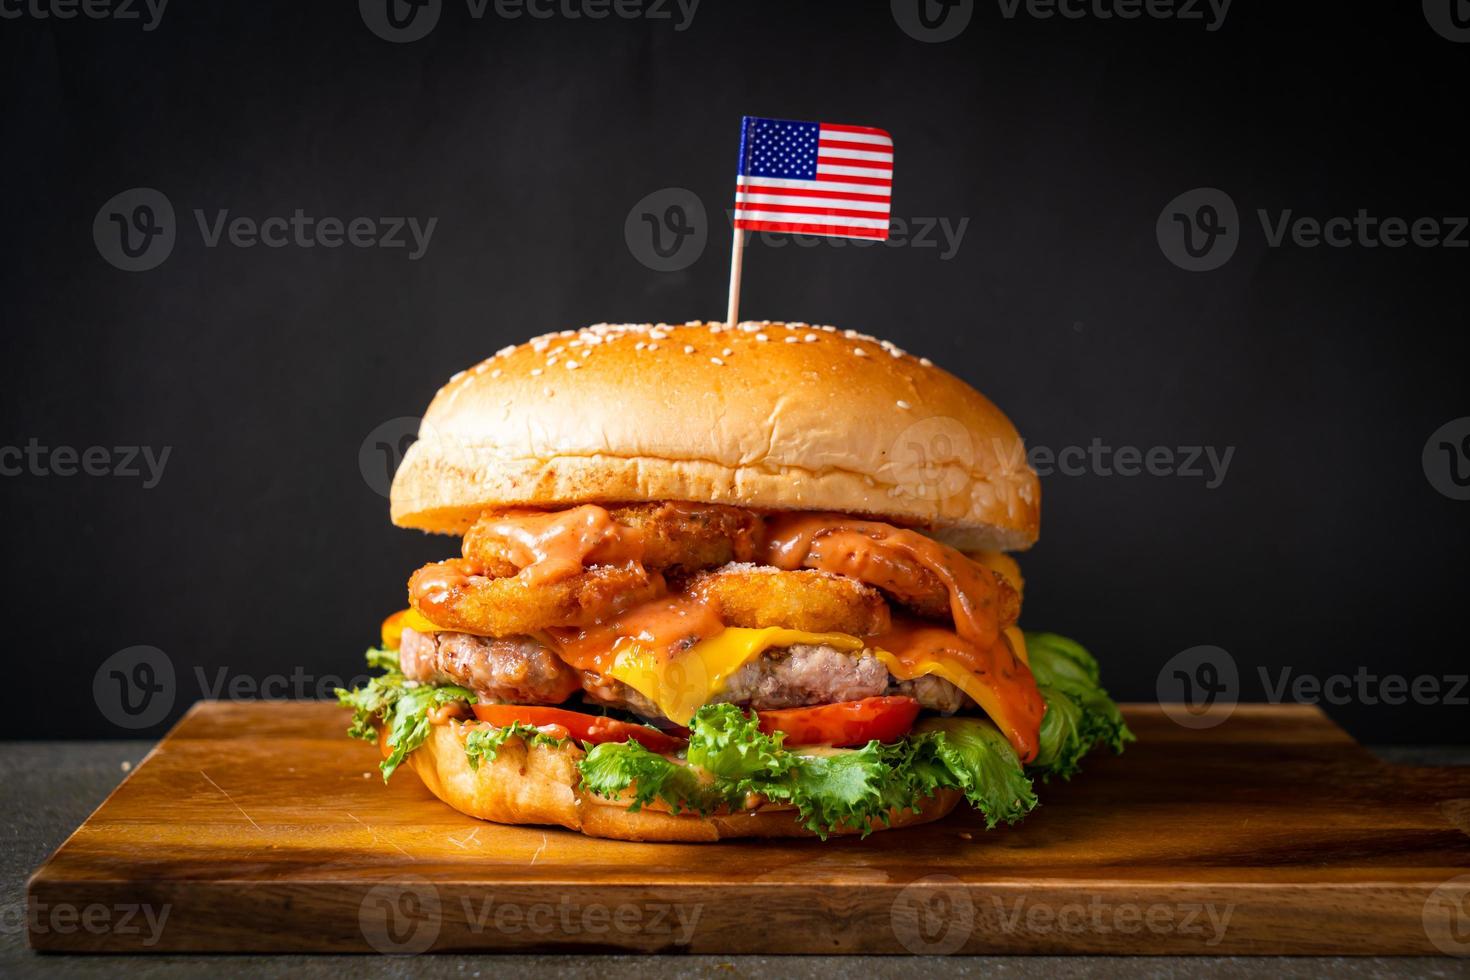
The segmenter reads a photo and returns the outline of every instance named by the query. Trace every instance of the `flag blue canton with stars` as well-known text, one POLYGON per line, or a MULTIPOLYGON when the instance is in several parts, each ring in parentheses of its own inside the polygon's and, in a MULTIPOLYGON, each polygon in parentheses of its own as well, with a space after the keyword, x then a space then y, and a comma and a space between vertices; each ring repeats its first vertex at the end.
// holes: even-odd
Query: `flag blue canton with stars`
POLYGON ((745 117, 740 150, 739 175, 746 176, 811 180, 816 179, 820 123, 745 117))

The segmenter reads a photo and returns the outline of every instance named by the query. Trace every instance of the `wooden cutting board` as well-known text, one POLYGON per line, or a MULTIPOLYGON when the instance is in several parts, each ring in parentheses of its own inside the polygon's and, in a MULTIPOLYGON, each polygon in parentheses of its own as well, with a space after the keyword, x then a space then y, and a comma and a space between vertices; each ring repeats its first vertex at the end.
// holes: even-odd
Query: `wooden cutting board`
POLYGON ((1174 724, 1154 705, 1125 709, 1139 740, 1124 756, 1095 755, 1077 780, 1040 787, 1043 805, 1018 827, 987 832, 968 807, 936 824, 859 839, 673 845, 597 841, 556 828, 508 827, 475 821, 436 801, 406 768, 384 787, 373 747, 345 738, 346 712, 326 703, 203 703, 195 707, 29 882, 30 941, 37 949, 101 952, 229 951, 628 950, 710 953, 905 953, 1470 954, 1470 769, 1402 768, 1380 763, 1312 706, 1241 706, 1218 727, 1193 731, 1174 724))

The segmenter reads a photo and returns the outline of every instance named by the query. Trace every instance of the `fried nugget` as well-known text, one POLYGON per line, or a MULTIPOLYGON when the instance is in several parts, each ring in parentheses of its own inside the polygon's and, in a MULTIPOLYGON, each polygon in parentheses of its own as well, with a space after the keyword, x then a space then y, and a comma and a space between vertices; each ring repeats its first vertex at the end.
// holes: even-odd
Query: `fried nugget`
MULTIPOLYGON (((643 566, 652 571, 691 572, 736 561, 750 560, 761 531, 761 516, 747 510, 722 505, 663 502, 613 506, 606 511, 618 533, 630 536, 643 566)), ((506 535, 506 524, 515 522, 515 512, 487 511, 465 534, 462 547, 463 557, 480 562, 488 574, 499 578, 515 575, 520 568, 512 557, 519 548, 506 535)))
POLYGON ((732 564, 691 577, 683 586, 685 594, 718 604, 727 625, 756 628, 773 626, 812 632, 838 632, 861 636, 879 633, 889 626, 889 611, 881 593, 853 579, 815 570, 785 571, 771 567, 748 564, 732 564))
POLYGON ((532 633, 554 626, 583 626, 659 595, 664 591, 663 577, 635 566, 597 566, 552 583, 532 583, 517 575, 495 577, 487 574, 483 565, 464 559, 452 559, 420 567, 409 580, 409 599, 412 606, 438 627, 500 638, 532 633))

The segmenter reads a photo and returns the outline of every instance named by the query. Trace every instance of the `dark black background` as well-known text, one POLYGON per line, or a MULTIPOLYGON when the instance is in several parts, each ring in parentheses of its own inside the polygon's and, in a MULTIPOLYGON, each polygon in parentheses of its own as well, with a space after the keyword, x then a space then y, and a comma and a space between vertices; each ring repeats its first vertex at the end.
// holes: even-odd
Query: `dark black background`
MULTIPOLYGON (((1470 212, 1461 150, 1470 49, 1432 32, 1417 4, 1235 4, 1217 32, 1196 21, 1006 18, 989 2, 955 41, 922 44, 898 28, 887 4, 704 1, 686 31, 665 20, 473 19, 453 0, 427 39, 399 45, 373 35, 352 3, 175 4, 152 32, 118 21, 0 20, 3 203, 3 444, 172 446, 162 481, 25 475, 0 479, 9 690, 0 733, 21 738, 125 735, 93 703, 93 674, 111 653, 139 643, 165 650, 179 676, 171 720, 200 695, 198 676, 351 675, 416 564, 452 553, 457 542, 396 529, 358 466, 363 439, 385 420, 418 414, 446 377, 513 340, 597 321, 723 318, 735 141, 742 113, 881 125, 896 137, 895 214, 970 220, 957 255, 934 248, 749 248, 743 314, 831 323, 883 335, 956 371, 1001 404, 1033 445, 1236 446, 1223 486, 1178 477, 1054 476, 1045 479, 1045 533, 1027 558, 1027 624, 1073 634, 1095 650, 1119 699, 1153 700, 1160 666, 1186 647, 1219 644, 1239 662, 1245 699, 1263 697, 1257 667, 1316 673, 1462 674, 1470 505, 1436 493, 1419 462, 1431 431, 1469 412, 1464 249, 1268 248, 1254 211, 1440 218, 1470 212), (403 249, 204 248, 192 209, 250 215, 439 217, 427 255, 410 262, 403 249), (163 190, 178 211, 178 245, 158 269, 123 273, 101 259, 90 229, 103 201, 138 185, 163 190), (698 193, 714 222, 704 254, 685 271, 658 273, 638 263, 624 239, 624 219, 640 197, 672 185, 698 193), (1243 241, 1224 268, 1192 274, 1169 263, 1154 236, 1165 203, 1201 185, 1225 189, 1240 208, 1243 241)), ((1465 707, 1352 704, 1329 709, 1360 738, 1377 741, 1464 741, 1465 707)))

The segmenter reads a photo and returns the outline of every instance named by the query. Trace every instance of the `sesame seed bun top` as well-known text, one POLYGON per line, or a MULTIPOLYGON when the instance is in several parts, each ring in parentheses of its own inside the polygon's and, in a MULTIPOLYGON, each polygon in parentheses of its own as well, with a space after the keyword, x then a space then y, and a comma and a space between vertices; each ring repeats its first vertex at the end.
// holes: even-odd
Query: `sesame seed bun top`
POLYGON ((717 323, 599 325, 547 335, 513 346, 450 379, 427 408, 418 437, 395 476, 391 496, 392 521, 401 526, 459 535, 486 507, 559 507, 588 502, 634 502, 666 499, 724 503, 770 510, 827 510, 866 515, 927 530, 960 549, 1019 549, 1033 544, 1039 529, 1039 486, 1016 430, 1000 410, 961 379, 882 340, 834 327, 760 321, 730 327, 717 323))

